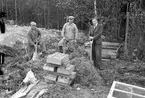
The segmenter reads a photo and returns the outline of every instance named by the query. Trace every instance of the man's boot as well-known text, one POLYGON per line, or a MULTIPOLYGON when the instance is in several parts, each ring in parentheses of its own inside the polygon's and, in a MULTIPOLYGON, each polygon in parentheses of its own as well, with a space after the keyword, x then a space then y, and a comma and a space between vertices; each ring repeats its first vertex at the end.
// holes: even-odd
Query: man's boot
POLYGON ((62 53, 63 53, 63 47, 61 46, 59 46, 59 52, 62 53))
POLYGON ((103 70, 100 66, 100 63, 97 63, 95 60, 94 62, 94 66, 96 69, 103 70))

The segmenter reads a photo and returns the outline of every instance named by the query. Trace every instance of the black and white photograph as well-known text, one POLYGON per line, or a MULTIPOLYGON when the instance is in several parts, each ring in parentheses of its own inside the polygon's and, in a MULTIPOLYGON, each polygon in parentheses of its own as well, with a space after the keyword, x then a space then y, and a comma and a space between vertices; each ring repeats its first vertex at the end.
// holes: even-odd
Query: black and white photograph
POLYGON ((0 98, 145 98, 145 0, 0 0, 0 98))

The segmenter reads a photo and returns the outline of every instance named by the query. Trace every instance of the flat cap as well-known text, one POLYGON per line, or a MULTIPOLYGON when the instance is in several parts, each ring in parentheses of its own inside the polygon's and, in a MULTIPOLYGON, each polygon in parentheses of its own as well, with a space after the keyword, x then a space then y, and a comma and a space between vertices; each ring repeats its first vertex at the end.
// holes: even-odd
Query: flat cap
POLYGON ((72 16, 67 17, 70 19, 74 19, 76 17, 72 16))
POLYGON ((36 27, 36 23, 35 22, 31 22, 30 25, 35 25, 36 27))

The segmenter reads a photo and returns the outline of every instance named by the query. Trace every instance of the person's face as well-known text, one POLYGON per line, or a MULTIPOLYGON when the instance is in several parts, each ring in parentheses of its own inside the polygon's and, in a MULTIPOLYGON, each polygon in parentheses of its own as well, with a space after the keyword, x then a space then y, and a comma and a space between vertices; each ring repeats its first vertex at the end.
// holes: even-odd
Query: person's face
POLYGON ((70 18, 69 21, 69 23, 73 23, 74 19, 72 18, 70 18))
POLYGON ((31 25, 31 28, 34 29, 36 28, 36 25, 31 25))
POLYGON ((95 19, 92 20, 93 25, 95 25, 99 22, 95 19))

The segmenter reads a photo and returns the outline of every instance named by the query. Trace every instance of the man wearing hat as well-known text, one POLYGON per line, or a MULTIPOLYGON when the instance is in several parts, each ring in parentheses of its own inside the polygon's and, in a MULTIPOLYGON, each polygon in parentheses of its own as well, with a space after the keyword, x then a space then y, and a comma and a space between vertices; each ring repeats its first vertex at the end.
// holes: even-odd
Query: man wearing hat
POLYGON ((90 36, 90 40, 91 38, 93 40, 92 47, 92 59, 94 63, 94 67, 97 69, 103 70, 102 69, 101 67, 102 63, 101 57, 102 49, 102 39, 101 35, 102 37, 103 28, 102 24, 100 24, 99 25, 98 20, 96 17, 92 19, 93 26, 91 26, 89 32, 90 36))
POLYGON ((68 22, 63 25, 65 26, 63 26, 61 34, 63 38, 58 44, 59 48, 59 50, 62 54, 63 50, 63 47, 66 46, 67 43, 71 43, 71 47, 72 47, 74 51, 75 47, 75 42, 78 37, 78 29, 76 25, 77 24, 72 23, 74 22, 74 17, 73 16, 69 16, 68 18, 68 22))
POLYGON ((30 22, 31 28, 27 35, 28 41, 28 50, 29 60, 31 60, 35 50, 35 46, 38 41, 38 46, 39 44, 42 49, 42 51, 45 51, 45 46, 41 39, 41 32, 37 29, 36 24, 35 22, 31 22, 31 24, 30 22))

